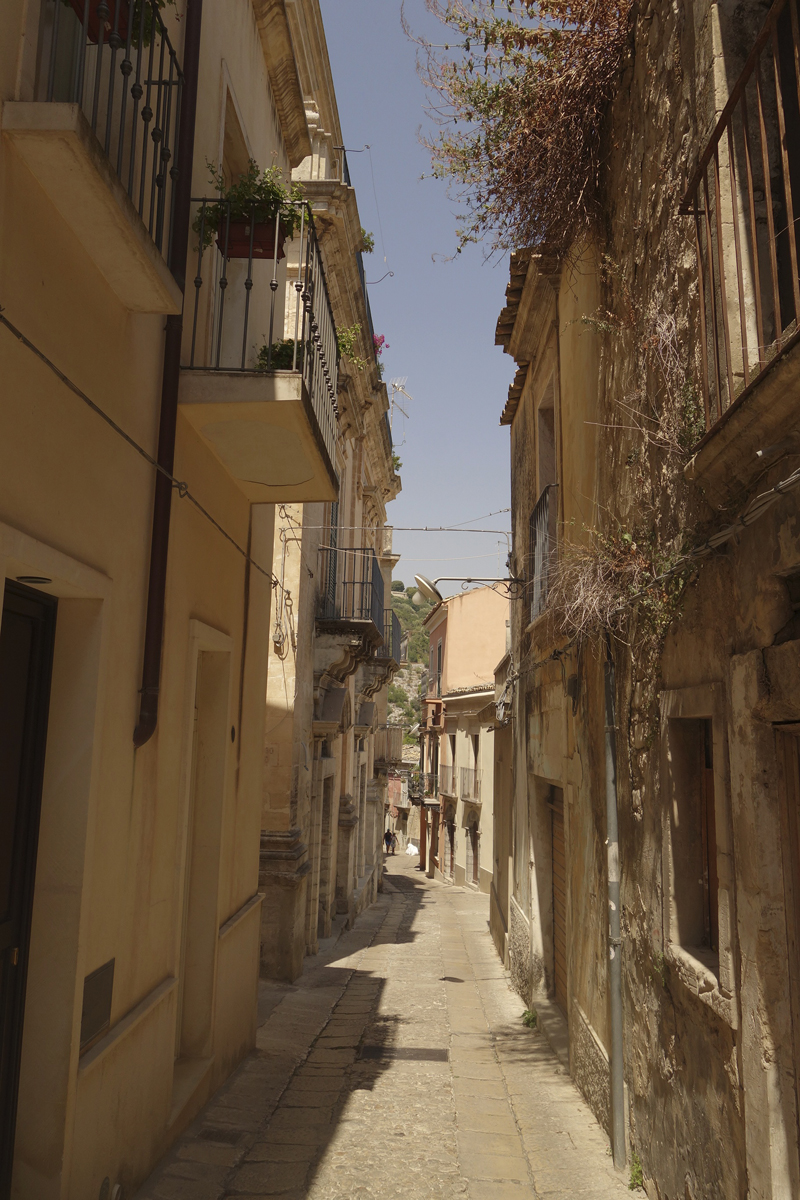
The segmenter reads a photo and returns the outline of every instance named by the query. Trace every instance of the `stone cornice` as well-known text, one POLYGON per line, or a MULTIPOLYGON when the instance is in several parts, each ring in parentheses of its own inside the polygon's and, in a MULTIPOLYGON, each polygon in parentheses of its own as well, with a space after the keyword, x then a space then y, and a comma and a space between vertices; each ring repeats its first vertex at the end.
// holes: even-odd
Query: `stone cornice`
POLYGON ((312 152, 306 119, 305 106, 297 66, 285 0, 252 0, 255 17, 290 165, 295 168, 312 152))
POLYGON ((495 342, 514 358, 519 368, 509 389, 507 401, 500 418, 500 425, 509 425, 513 422, 527 378, 529 365, 537 355, 542 337, 552 318, 560 281, 561 264, 557 256, 537 254, 525 249, 511 256, 510 281, 506 293, 508 303, 501 313, 497 323, 495 342))

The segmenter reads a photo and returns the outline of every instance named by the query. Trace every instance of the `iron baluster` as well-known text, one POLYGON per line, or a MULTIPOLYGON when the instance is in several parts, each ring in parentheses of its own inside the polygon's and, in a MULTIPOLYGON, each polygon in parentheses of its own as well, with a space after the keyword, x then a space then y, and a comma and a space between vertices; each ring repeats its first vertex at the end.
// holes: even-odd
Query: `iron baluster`
MULTIPOLYGON (((98 32, 97 53, 91 122, 91 126, 94 132, 97 133, 97 121, 99 105, 100 89, 104 44, 105 26, 110 13, 106 0, 101 0, 96 9, 98 20, 98 32)), ((91 0, 84 0, 84 8, 87 13, 90 7, 91 0)))

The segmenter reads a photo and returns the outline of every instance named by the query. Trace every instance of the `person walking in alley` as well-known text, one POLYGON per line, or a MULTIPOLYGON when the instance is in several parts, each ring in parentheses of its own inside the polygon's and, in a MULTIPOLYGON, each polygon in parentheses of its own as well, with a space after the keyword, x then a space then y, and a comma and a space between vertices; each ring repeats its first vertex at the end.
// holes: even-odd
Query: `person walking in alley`
POLYGON ((390 841, 392 855, 395 855, 398 842, 397 843, 397 838, 396 833, 393 832, 391 836, 391 843, 390 841))
POLYGON ((386 854, 388 855, 392 846, 392 835, 391 831, 387 829, 384 834, 385 850, 386 854))

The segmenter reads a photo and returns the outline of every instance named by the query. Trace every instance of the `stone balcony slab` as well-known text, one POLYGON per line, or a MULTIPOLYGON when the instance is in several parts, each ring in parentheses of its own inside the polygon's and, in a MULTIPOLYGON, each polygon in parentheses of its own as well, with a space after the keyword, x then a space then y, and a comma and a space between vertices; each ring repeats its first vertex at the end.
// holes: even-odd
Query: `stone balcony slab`
POLYGON ((133 312, 173 314, 181 312, 182 296, 177 284, 78 104, 60 103, 6 102, 2 107, 2 130, 4 139, 12 145, 85 250, 94 265, 126 309, 133 312))

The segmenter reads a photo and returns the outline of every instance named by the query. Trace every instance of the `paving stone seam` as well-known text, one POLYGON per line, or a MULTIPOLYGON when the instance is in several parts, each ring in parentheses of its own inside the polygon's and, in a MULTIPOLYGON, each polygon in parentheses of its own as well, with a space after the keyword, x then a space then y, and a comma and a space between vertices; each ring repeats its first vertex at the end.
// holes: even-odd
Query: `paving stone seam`
MULTIPOLYGON (((476 976, 475 983, 475 990, 487 1029, 489 1033, 492 1056, 500 1072, 505 1099, 513 1119, 517 1133, 521 1154, 526 1164, 533 1198, 538 1198, 540 1194, 537 1189, 533 1168, 526 1148, 521 1125, 509 1090, 505 1071, 496 1047, 496 1035, 493 1028, 493 1023, 489 1016, 482 991, 477 985, 477 974, 473 955, 467 942, 461 922, 456 921, 461 941, 473 972, 476 976)), ((454 911, 453 916, 458 917, 454 911)))

